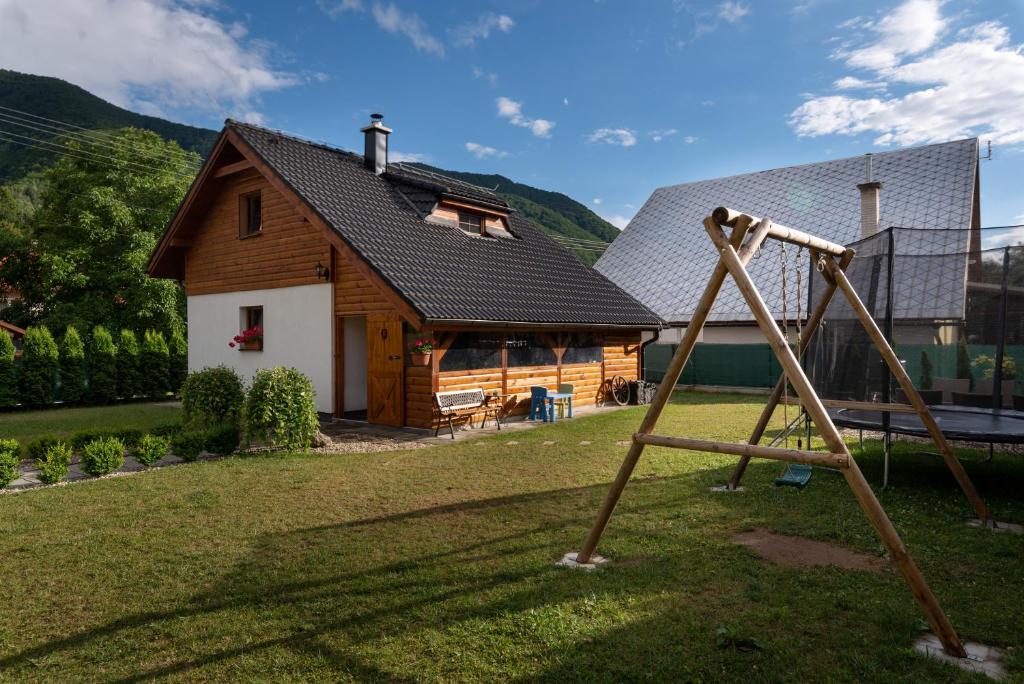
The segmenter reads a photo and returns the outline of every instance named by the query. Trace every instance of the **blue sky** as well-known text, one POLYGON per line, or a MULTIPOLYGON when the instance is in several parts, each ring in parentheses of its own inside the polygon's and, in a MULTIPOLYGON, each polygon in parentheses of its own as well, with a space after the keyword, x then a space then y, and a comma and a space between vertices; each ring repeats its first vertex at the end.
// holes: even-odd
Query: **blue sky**
POLYGON ((360 145, 359 127, 377 110, 394 129, 392 151, 446 168, 500 173, 519 181, 569 194, 621 226, 657 186, 975 135, 994 140, 994 159, 982 165, 983 224, 1024 223, 1024 53, 1024 1, 919 0, 873 1, 799 0, 794 2, 720 1, 416 2, 412 0, 299 0, 295 2, 220 0, 109 0, 105 2, 0 0, 0 66, 66 78, 122 106, 216 129, 227 114, 353 149, 360 145))

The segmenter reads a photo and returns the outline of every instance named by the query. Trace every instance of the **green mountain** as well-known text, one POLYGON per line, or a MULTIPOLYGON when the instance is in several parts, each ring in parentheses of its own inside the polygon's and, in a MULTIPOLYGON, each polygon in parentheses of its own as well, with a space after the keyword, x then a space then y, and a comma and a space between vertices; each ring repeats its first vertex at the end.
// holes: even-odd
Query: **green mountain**
POLYGON ((156 117, 137 114, 111 104, 79 87, 57 78, 31 75, 0 69, 0 177, 0 183, 15 180, 51 164, 58 152, 44 143, 51 141, 63 122, 91 130, 104 130, 133 127, 151 130, 168 140, 175 140, 184 148, 206 155, 218 135, 212 130, 175 123, 156 117))
MULTIPOLYGON (((59 152, 42 143, 51 141, 66 124, 92 130, 104 130, 133 127, 151 130, 169 140, 175 140, 184 148, 206 155, 218 135, 216 131, 175 123, 156 117, 138 114, 115 106, 79 87, 57 78, 31 75, 0 69, 0 184, 19 181, 33 172, 52 164, 59 152)), ((479 174, 437 169, 426 165, 419 166, 485 187, 494 188, 512 206, 579 256, 584 262, 592 264, 599 255, 602 243, 610 243, 620 231, 583 205, 562 193, 543 190, 519 183, 497 174, 479 174)))

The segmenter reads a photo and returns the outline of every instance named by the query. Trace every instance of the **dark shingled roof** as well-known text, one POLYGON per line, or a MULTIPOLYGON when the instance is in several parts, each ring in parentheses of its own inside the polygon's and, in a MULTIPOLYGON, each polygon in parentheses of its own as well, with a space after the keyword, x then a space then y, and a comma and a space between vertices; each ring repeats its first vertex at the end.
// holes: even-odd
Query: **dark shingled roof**
POLYGON ((488 190, 402 164, 392 164, 381 177, 364 168, 362 156, 258 127, 229 120, 227 124, 315 211, 428 321, 463 321, 573 324, 655 328, 663 324, 658 317, 599 273, 584 264, 514 211, 509 215, 509 228, 517 240, 470 236, 455 227, 430 223, 422 217, 430 202, 421 192, 425 190, 506 210, 508 205, 488 190))
MULTIPOLYGON (((865 181, 866 159, 861 156, 659 188, 650 197, 626 229, 606 251, 594 267, 670 323, 688 322, 716 263, 718 257, 701 223, 716 206, 726 206, 846 245, 860 239, 859 183, 865 181)), ((881 227, 898 226, 928 229, 966 229, 971 228, 978 149, 974 138, 872 155, 872 179, 881 182, 881 227)), ((769 241, 748 267, 771 311, 781 316, 782 286, 779 242, 769 241)), ((748 322, 754 319, 731 279, 727 279, 709 319, 713 322, 748 322)), ((794 316, 797 247, 787 247, 789 315, 794 316)), ((965 240, 961 247, 942 245, 947 251, 967 251, 966 232, 943 234, 965 240)), ((809 265, 803 264, 805 288, 809 265)))

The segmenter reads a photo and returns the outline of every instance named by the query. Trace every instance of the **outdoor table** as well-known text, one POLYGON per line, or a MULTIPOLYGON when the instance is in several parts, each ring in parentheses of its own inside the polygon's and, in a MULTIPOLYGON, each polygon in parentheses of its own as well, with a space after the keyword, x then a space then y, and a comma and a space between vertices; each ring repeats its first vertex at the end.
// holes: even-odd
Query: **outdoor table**
POLYGON ((573 418, 572 407, 572 393, 549 392, 545 398, 548 405, 546 415, 542 410, 542 415, 544 422, 557 422, 555 407, 556 400, 563 399, 567 399, 568 405, 568 409, 567 418, 573 418))

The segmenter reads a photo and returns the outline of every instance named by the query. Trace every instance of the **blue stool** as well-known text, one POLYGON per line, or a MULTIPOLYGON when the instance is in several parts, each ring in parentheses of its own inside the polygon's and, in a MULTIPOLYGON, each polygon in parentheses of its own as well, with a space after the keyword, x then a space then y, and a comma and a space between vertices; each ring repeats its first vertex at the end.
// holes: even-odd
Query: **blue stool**
POLYGON ((531 386, 531 400, 529 416, 529 420, 535 420, 538 415, 547 423, 548 417, 545 406, 547 400, 548 388, 541 386, 531 386))

